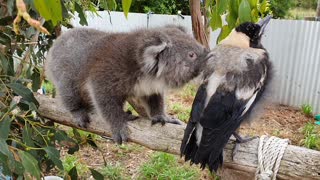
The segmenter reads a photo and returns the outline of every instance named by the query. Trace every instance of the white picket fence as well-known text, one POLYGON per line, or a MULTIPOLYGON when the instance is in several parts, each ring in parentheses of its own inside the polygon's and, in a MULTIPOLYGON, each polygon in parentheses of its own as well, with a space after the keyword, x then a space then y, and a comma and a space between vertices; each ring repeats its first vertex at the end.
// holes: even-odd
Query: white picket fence
MULTIPOLYGON (((274 98, 278 103, 299 107, 303 104, 310 104, 314 109, 315 114, 320 112, 320 22, 315 22, 299 20, 272 20, 267 29, 263 40, 263 44, 269 52, 272 60, 274 64, 276 73, 275 77, 274 98)), ((142 27, 153 27, 162 26, 166 24, 175 24, 184 26, 190 34, 192 32, 191 25, 191 17, 187 16, 181 17, 177 15, 166 15, 150 14, 148 19, 148 14, 130 13, 127 20, 124 16, 123 12, 110 12, 110 16, 106 11, 98 13, 101 17, 88 13, 88 27, 106 31, 125 32, 142 27)), ((219 31, 211 32, 211 38, 210 45, 212 49, 215 45, 219 31)), ((73 21, 74 26, 81 26, 77 17, 73 21)))

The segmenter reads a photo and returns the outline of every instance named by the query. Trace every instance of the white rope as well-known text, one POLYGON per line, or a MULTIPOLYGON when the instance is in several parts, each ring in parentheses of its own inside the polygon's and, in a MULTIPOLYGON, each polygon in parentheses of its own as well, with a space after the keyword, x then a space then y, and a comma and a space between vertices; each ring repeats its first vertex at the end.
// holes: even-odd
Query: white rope
POLYGON ((258 150, 258 165, 255 177, 256 180, 275 180, 276 178, 277 173, 279 169, 281 160, 283 156, 285 150, 290 140, 286 139, 281 139, 273 136, 269 137, 265 135, 264 135, 260 137, 260 138, 258 150))

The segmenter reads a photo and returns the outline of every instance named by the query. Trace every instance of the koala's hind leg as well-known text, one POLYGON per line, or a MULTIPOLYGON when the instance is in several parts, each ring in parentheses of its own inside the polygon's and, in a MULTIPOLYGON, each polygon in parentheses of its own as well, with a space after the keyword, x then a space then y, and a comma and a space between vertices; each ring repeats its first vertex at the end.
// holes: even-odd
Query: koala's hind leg
POLYGON ((163 95, 159 94, 154 94, 149 96, 143 97, 145 104, 145 108, 149 115, 153 124, 160 123, 163 125, 166 123, 178 124, 182 124, 182 122, 178 119, 170 117, 167 114, 166 116, 165 110, 164 99, 163 95))
MULTIPOLYGON (((76 88, 73 84, 74 83, 65 83, 63 87, 59 87, 59 83, 58 85, 59 97, 60 95, 63 104, 68 111, 69 111, 80 127, 87 128, 87 127, 90 122, 90 120, 88 114, 88 109, 83 101, 80 93, 80 89, 76 88)), ((61 83, 60 86, 62 86, 61 83)))
POLYGON ((123 106, 126 98, 118 94, 111 94, 109 88, 110 86, 106 84, 102 84, 102 82, 96 82, 92 81, 91 85, 89 87, 89 95, 92 100, 93 105, 99 116, 105 120, 109 123, 111 127, 112 137, 114 141, 119 144, 122 144, 122 142, 126 142, 128 138, 128 134, 127 121, 132 120, 134 116, 130 114, 123 111, 123 106))

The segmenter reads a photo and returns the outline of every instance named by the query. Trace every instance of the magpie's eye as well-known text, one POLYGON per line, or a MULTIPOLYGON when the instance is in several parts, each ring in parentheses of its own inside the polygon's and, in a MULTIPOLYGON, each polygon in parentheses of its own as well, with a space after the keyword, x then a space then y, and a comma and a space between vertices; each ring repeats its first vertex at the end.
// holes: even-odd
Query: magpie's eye
POLYGON ((193 60, 197 58, 196 52, 195 54, 192 50, 191 52, 188 52, 188 57, 192 59, 193 60))

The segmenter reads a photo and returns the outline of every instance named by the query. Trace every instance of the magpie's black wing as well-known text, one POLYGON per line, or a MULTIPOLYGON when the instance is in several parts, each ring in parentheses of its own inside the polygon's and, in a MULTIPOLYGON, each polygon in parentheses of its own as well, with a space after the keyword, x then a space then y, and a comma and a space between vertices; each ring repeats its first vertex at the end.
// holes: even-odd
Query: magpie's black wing
POLYGON ((223 160, 222 152, 231 135, 240 125, 260 98, 270 78, 270 65, 267 60, 254 64, 248 65, 247 70, 242 72, 241 74, 234 74, 230 75, 231 79, 228 79, 228 75, 227 73, 225 81, 221 83, 209 100, 208 104, 204 110, 200 119, 200 123, 197 127, 197 136, 196 138, 201 140, 198 144, 198 148, 196 153, 190 160, 196 164, 200 163, 203 169, 208 164, 210 171, 216 171, 223 160), (230 89, 230 81, 236 87, 230 89))
POLYGON ((222 164, 223 160, 222 152, 224 147, 228 141, 233 132, 238 128, 242 120, 243 115, 242 114, 246 107, 247 100, 237 99, 235 91, 230 92, 226 92, 220 89, 218 89, 215 94, 211 98, 206 109, 205 109, 201 118, 200 123, 197 134, 202 134, 197 138, 201 138, 197 151, 191 160, 192 161, 197 164, 200 163, 202 168, 205 168, 206 165, 210 165, 209 166, 210 171, 214 170, 215 171, 217 170, 220 164, 222 164))
POLYGON ((197 150, 196 139, 196 134, 195 136, 196 130, 196 125, 200 120, 201 115, 204 109, 206 97, 207 96, 206 89, 206 84, 202 84, 199 88, 196 95, 192 105, 191 116, 188 123, 184 133, 184 135, 180 149, 181 156, 185 155, 185 160, 187 161, 191 159, 195 154, 197 150))

